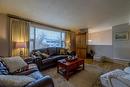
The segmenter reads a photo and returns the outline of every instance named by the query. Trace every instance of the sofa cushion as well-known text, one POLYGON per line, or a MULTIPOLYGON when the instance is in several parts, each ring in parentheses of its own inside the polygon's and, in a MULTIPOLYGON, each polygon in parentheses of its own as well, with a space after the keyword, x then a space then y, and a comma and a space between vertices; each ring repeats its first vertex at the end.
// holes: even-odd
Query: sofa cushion
POLYGON ((6 65, 9 70, 10 73, 13 73, 18 70, 22 68, 27 66, 27 64, 21 57, 17 56, 13 57, 2 58, 2 60, 6 65))
POLYGON ((27 76, 23 76, 9 75, 0 75, 0 87, 23 87, 30 83, 30 82, 35 81, 35 79, 27 76))
POLYGON ((66 55, 56 55, 58 56, 54 56, 48 57, 55 60, 57 60, 55 61, 59 60, 69 57, 66 55))
POLYGON ((32 73, 28 75, 28 76, 37 80, 44 77, 43 76, 39 71, 38 71, 36 71, 32 73))

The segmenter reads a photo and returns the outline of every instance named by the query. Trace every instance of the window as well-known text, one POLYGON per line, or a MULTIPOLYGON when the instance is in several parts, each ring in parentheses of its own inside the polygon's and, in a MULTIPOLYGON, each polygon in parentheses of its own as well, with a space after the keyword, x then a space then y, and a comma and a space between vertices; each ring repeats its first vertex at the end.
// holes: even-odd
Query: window
POLYGON ((65 47, 65 32, 55 31, 44 29, 37 28, 33 27, 30 27, 30 51, 32 51, 34 49, 38 49, 50 47, 65 47))
POLYGON ((30 46, 29 44, 30 53, 34 48, 34 44, 35 46, 34 41, 34 37, 35 39, 34 34, 35 30, 34 27, 30 27, 30 46))

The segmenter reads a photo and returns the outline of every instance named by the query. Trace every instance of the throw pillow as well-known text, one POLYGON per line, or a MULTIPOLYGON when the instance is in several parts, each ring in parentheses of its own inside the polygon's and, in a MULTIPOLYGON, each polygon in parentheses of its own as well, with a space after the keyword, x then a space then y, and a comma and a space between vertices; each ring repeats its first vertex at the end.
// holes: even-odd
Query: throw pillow
POLYGON ((49 56, 49 55, 45 53, 41 53, 41 54, 44 58, 48 58, 49 56))
POLYGON ((41 52, 40 51, 36 51, 35 54, 36 56, 40 56, 41 54, 41 52))
POLYGON ((65 49, 60 49, 60 53, 61 55, 65 55, 65 49))
POLYGON ((13 73, 19 69, 20 69, 27 66, 27 64, 21 57, 17 56, 13 57, 3 58, 2 60, 6 65, 9 70, 10 73, 13 73))
POLYGON ((0 87, 23 87, 30 83, 31 82, 35 80, 35 79, 27 76, 23 76, 9 75, 0 75, 0 87))
POLYGON ((14 74, 19 73, 25 71, 27 71, 29 68, 28 64, 27 66, 25 66, 19 69, 12 73, 14 74))

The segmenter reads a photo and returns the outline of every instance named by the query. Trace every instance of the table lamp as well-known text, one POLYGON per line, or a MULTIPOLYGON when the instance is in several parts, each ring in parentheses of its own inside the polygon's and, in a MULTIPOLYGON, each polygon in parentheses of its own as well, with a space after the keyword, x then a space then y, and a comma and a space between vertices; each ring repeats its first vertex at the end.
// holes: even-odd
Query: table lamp
POLYGON ((26 42, 16 42, 16 48, 20 49, 20 53, 19 53, 22 58, 23 56, 23 50, 22 49, 27 47, 26 42))

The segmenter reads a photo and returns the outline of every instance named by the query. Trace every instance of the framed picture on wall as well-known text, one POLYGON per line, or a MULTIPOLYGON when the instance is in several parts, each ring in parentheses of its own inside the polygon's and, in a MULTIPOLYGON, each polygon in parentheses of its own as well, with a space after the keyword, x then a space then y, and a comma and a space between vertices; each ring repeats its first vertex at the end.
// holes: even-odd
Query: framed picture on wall
POLYGON ((129 32, 116 32, 114 36, 116 37, 114 37, 116 41, 117 40, 128 40, 129 38, 129 32))

